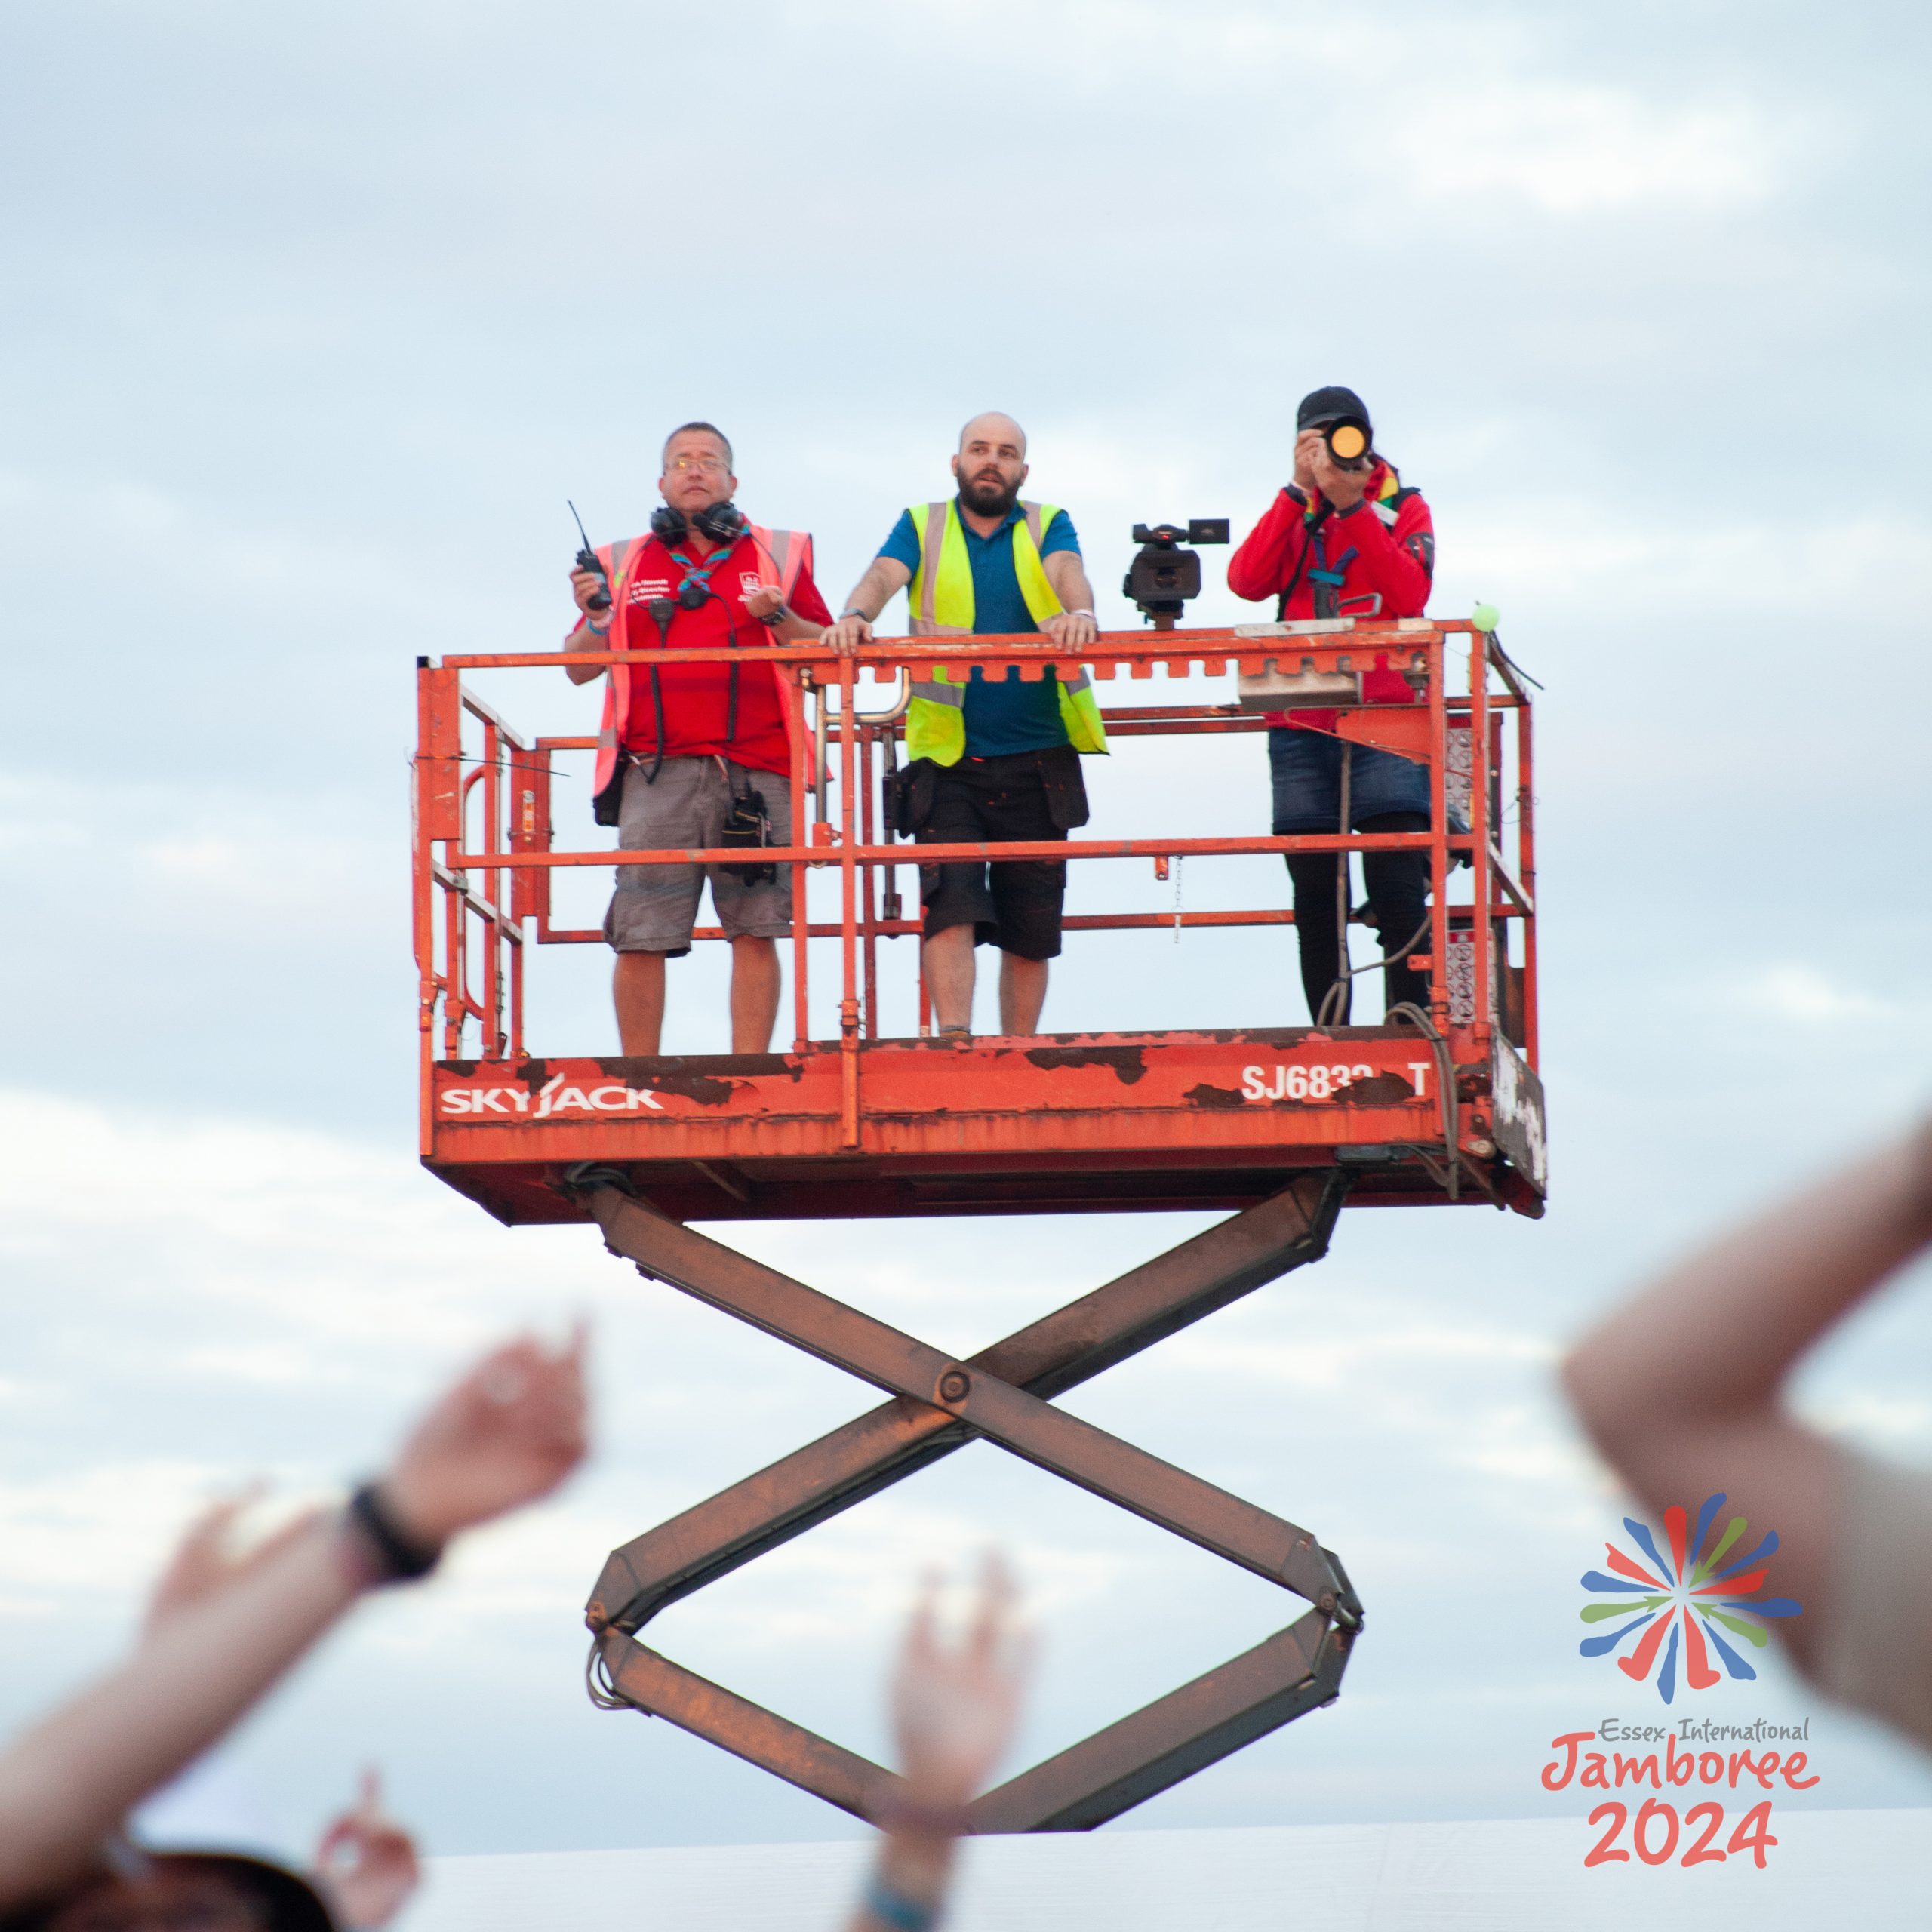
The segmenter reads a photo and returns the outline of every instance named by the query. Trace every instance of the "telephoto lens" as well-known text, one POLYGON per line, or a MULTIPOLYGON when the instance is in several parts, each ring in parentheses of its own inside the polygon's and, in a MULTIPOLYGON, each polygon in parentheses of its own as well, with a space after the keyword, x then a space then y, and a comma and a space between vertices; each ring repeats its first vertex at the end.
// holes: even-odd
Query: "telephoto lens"
POLYGON ((1367 426, 1357 419, 1342 418, 1326 426, 1324 432, 1331 456, 1340 464, 1356 465, 1366 456, 1371 444, 1367 426))

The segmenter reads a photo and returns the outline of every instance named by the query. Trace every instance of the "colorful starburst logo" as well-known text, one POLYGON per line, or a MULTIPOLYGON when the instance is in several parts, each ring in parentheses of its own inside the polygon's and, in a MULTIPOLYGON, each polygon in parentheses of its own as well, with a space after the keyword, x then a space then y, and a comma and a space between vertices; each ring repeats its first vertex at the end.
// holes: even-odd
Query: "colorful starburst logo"
POLYGON ((1620 1629, 1582 1641, 1580 1654, 1594 1658, 1618 1651, 1628 1638, 1638 1639, 1629 1654, 1617 1657, 1617 1668, 1635 1682, 1647 1681, 1654 1669, 1659 1695, 1667 1705, 1675 1700, 1681 1641, 1686 1681, 1692 1690, 1703 1690, 1720 1682, 1722 1674, 1709 1661, 1713 1650, 1733 1679, 1755 1679, 1755 1668, 1724 1638, 1724 1631, 1761 1651, 1770 1634, 1759 1619, 1795 1617, 1802 1607, 1792 1598, 1758 1597, 1780 1539, 1769 1531, 1747 1555, 1726 1561, 1747 1530, 1743 1515, 1732 1516, 1708 1552, 1703 1548, 1727 1497, 1720 1492, 1706 1499, 1689 1533, 1686 1509, 1675 1505, 1664 1512, 1666 1558, 1651 1526, 1629 1517, 1623 1526, 1651 1567, 1606 1543, 1608 1571, 1590 1570, 1580 1580, 1586 1590, 1623 1600, 1587 1604, 1580 1614, 1586 1624, 1629 1617, 1620 1629))

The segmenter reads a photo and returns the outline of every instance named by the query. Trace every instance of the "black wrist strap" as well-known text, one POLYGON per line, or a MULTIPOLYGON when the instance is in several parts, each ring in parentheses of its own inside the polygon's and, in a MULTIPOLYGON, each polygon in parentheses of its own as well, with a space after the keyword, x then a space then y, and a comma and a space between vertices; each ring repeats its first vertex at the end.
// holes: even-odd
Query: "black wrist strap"
POLYGON ((414 1581, 435 1569, 441 1555, 441 1546, 424 1546, 411 1539, 396 1523, 377 1484, 371 1482, 358 1486, 349 1500, 346 1514, 366 1539, 388 1582, 414 1581))

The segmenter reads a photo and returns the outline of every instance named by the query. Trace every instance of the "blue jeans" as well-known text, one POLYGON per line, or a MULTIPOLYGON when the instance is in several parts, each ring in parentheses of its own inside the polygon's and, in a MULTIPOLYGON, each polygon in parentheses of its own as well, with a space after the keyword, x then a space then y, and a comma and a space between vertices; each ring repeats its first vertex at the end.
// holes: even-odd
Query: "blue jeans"
POLYGON ((1345 750, 1349 753, 1349 830, 1360 830, 1364 819, 1392 812, 1429 813, 1431 806, 1428 766, 1368 746, 1351 746, 1328 734, 1277 726, 1268 733, 1272 790, 1272 830, 1275 835, 1340 831, 1341 772, 1345 750))

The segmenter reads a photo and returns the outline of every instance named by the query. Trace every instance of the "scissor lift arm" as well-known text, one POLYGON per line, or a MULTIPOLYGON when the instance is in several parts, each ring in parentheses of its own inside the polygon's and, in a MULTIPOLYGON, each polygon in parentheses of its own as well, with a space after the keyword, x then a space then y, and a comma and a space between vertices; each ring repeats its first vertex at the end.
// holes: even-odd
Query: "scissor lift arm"
POLYGON ((1263 1643, 984 1795, 971 1809, 977 1832, 1091 1829, 1336 1695, 1363 1613, 1340 1562, 1309 1534, 1052 1406, 1052 1398, 1324 1252, 1346 1187, 1341 1174, 1312 1175, 965 1360, 958 1360, 656 1213, 593 1169, 575 1180, 610 1248, 654 1277, 886 1391, 890 1401, 612 1552, 587 1609, 602 1700, 657 1714, 858 1816, 877 1816, 897 1781, 884 1768, 697 1676, 638 1641, 635 1633, 661 1609, 980 1437, 1275 1583, 1314 1607, 1263 1643))

